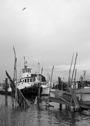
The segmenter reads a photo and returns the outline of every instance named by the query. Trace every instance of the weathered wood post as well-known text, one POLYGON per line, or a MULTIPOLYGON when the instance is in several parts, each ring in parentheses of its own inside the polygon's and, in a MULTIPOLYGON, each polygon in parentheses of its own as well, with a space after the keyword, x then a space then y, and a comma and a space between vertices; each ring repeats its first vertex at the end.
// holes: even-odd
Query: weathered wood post
POLYGON ((40 88, 41 90, 40 86, 41 88, 40 83, 38 83, 38 92, 37 101, 39 104, 40 100, 40 88))
POLYGON ((62 104, 60 102, 59 107, 59 109, 62 110, 62 104))
POLYGON ((69 110, 70 108, 69 104, 68 106, 67 104, 65 107, 66 110, 69 110))
POLYGON ((62 78, 58 77, 58 88, 60 91, 62 86, 61 85, 61 79, 62 78))
MULTIPOLYGON (((61 80, 60 76, 59 78, 58 76, 58 88, 59 90, 63 90, 63 86, 61 80)), ((62 110, 62 104, 60 102, 59 107, 59 109, 62 110)))
MULTIPOLYGON (((14 94, 15 94, 13 90, 12 90, 11 94, 12 100, 12 108, 14 108, 14 94)), ((11 83, 11 82, 10 81, 10 83, 11 83)))
POLYGON ((8 79, 6 77, 5 82, 5 106, 8 106, 8 98, 7 100, 8 96, 7 97, 8 93, 7 95, 8 91, 7 93, 8 87, 8 79))

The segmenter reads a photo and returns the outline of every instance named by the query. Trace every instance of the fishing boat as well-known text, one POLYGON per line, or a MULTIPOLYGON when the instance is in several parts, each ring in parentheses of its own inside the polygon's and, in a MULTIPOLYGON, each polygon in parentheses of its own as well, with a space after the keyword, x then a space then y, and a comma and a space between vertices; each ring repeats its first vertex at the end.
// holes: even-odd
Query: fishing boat
MULTIPOLYGON (((24 64, 24 68, 22 70, 21 76, 18 81, 14 82, 16 86, 16 88, 20 90, 24 97, 28 99, 35 99, 38 95, 42 96, 43 95, 49 95, 50 84, 47 82, 45 76, 39 73, 33 73, 31 68, 26 64, 24 64)), ((8 95, 12 95, 12 90, 10 84, 8 86, 7 93, 8 95)), ((5 94, 5 90, 4 87, 1 91, 0 89, 0 94, 5 94)))
POLYGON ((36 72, 38 73, 33 73, 32 70, 32 68, 28 66, 26 61, 24 61, 24 68, 22 69, 22 73, 20 78, 18 82, 16 82, 16 85, 17 87, 22 93, 25 97, 25 98, 29 99, 34 98, 39 95, 41 96, 45 96, 49 95, 50 87, 50 82, 48 82, 47 83, 46 78, 42 73, 36 72))
POLYGON ((41 74, 37 73, 32 73, 32 69, 25 64, 23 69, 22 70, 22 74, 19 81, 16 83, 17 88, 20 90, 21 90, 22 94, 26 97, 25 98, 29 99, 30 98, 34 98, 38 95, 39 87, 40 89, 40 96, 41 94, 43 89, 41 88, 43 88, 43 84, 47 83, 46 82, 46 78, 41 74))

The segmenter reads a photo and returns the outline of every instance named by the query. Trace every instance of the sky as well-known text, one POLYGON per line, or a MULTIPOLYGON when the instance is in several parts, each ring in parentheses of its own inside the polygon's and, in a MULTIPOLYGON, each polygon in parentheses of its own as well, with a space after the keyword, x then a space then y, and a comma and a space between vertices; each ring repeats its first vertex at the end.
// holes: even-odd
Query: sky
POLYGON ((77 61, 78 69, 83 71, 84 70, 90 70, 90 16, 90 0, 4 0, 0 0, 0 80, 3 80, 5 77, 5 70, 7 70, 13 77, 13 66, 14 62, 13 45, 15 46, 18 61, 17 63, 17 67, 18 71, 20 70, 23 64, 23 57, 25 56, 29 63, 35 63, 40 62, 41 66, 43 66, 48 72, 46 73, 51 72, 51 70, 52 66, 55 65, 55 69, 54 72, 57 72, 53 74, 59 76, 62 71, 63 71, 63 77, 66 69, 68 71, 73 53, 79 52, 78 53, 78 57, 77 61), (25 8, 24 10, 22 9, 25 8))

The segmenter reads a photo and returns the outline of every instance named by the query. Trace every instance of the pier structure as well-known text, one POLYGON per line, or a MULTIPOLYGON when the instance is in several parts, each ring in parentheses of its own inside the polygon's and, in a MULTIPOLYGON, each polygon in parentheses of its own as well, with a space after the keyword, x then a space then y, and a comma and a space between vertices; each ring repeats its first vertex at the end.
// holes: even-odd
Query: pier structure
POLYGON ((75 85, 76 77, 76 73, 77 71, 75 67, 76 67, 76 63, 78 54, 76 53, 75 57, 74 66, 73 64, 74 54, 72 57, 71 63, 69 71, 68 83, 67 84, 67 88, 65 91, 63 84, 61 82, 59 76, 58 79, 58 84, 60 88, 58 89, 60 90, 56 89, 52 92, 53 91, 51 91, 54 95, 54 97, 51 96, 50 99, 50 101, 59 103, 60 105, 60 110, 62 108, 62 104, 63 104, 67 107, 65 108, 69 108, 75 110, 75 111, 80 108, 79 102, 77 96, 76 98, 75 87, 74 89, 75 85), (72 68, 72 64, 73 66, 73 71, 72 68), (71 73, 72 71, 72 75, 71 77, 71 73), (73 85, 73 89, 72 87, 73 85))
POLYGON ((69 93, 71 92, 67 92, 62 90, 54 89, 56 90, 51 90, 51 93, 54 95, 50 97, 50 102, 54 102, 59 103, 60 109, 61 110, 63 105, 64 105, 66 109, 70 109, 75 111, 78 110, 80 106, 79 107, 79 102, 75 102, 78 101, 74 99, 75 97, 74 96, 72 97, 73 96, 69 93))

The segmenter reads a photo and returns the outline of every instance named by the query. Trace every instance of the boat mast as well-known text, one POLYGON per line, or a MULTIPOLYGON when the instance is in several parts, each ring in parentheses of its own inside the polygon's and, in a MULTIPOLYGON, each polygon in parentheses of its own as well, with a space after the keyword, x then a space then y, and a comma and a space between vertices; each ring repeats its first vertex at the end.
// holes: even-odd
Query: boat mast
POLYGON ((83 73, 83 79, 85 82, 86 76, 86 70, 84 70, 83 73))
POLYGON ((38 65, 38 69, 37 73, 40 74, 40 62, 38 60, 38 64, 36 65, 38 65))
POLYGON ((74 77, 76 64, 78 53, 76 53, 75 59, 74 66, 72 74, 71 83, 72 85, 73 77, 74 77))
POLYGON ((50 88, 52 85, 52 79, 53 75, 54 65, 53 65, 51 73, 50 82, 50 88))
MULTIPOLYGON (((14 71, 13 82, 15 85, 16 86, 17 82, 16 84, 17 80, 17 61, 16 52, 14 47, 13 45, 14 57, 14 71)), ((15 99, 17 99, 17 88, 15 88, 15 99)), ((14 100, 12 96, 12 105, 14 108, 14 100)), ((14 96, 14 93, 12 89, 13 94, 14 96)), ((16 102, 15 100, 15 104, 16 106, 16 102)))
POLYGON ((26 65, 25 60, 25 55, 24 58, 24 69, 25 67, 25 63, 26 65))
POLYGON ((73 54, 70 67, 69 72, 68 83, 68 88, 70 85, 71 78, 70 78, 72 66, 73 62, 74 54, 73 54))
POLYGON ((43 74, 43 66, 41 69, 41 74, 43 74))

